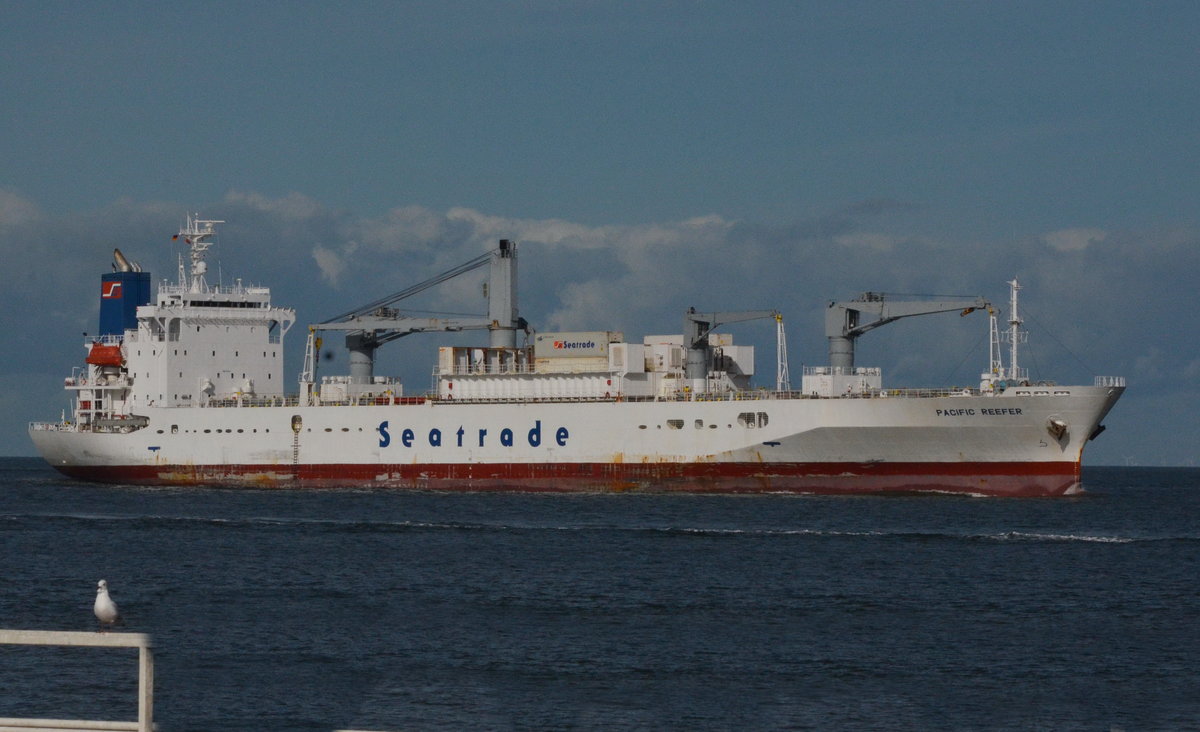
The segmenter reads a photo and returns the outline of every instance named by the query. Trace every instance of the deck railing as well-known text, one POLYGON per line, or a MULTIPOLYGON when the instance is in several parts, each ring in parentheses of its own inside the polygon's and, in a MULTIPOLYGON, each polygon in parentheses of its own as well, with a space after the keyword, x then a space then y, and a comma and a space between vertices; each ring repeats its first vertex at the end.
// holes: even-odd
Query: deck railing
POLYGON ((66 631, 47 631, 0 629, 0 644, 19 645, 86 647, 118 647, 139 649, 138 715, 137 722, 52 719, 0 718, 0 732, 23 730, 41 730, 45 732, 90 732, 114 730, 125 730, 135 732, 151 732, 154 728, 152 719, 153 697, 153 662, 150 636, 138 633, 105 633, 66 631))

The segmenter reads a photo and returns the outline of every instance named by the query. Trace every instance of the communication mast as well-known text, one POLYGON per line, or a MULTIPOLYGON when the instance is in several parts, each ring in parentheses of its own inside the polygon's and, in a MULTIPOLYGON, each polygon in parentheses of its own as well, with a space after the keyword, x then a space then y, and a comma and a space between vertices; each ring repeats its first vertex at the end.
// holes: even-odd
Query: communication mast
POLYGON ((226 222, 217 220, 201 220, 188 214, 186 224, 173 239, 183 238, 185 244, 190 247, 190 280, 185 269, 181 254, 179 261, 179 286, 193 293, 207 292, 208 286, 205 277, 207 266, 204 253, 212 246, 211 237, 215 236, 215 225, 226 222))

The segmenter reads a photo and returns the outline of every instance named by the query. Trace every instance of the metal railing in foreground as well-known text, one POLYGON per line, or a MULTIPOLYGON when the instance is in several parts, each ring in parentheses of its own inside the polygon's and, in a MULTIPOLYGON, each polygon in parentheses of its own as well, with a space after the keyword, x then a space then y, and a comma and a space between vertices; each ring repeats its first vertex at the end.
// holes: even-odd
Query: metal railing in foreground
POLYGON ((152 732, 155 728, 152 721, 153 695, 153 661, 150 636, 139 633, 104 633, 69 631, 47 631, 0 629, 0 644, 83 647, 112 647, 135 648, 139 649, 138 716, 137 722, 50 719, 0 718, 0 732, 34 730, 65 732, 93 732, 113 730, 127 730, 135 732, 152 732))

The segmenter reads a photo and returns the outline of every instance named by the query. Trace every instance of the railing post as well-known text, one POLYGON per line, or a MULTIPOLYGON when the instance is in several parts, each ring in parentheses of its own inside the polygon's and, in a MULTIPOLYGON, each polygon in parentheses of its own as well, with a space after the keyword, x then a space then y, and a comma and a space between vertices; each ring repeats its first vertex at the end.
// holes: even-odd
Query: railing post
POLYGON ((148 643, 139 646, 139 679, 138 702, 138 732, 153 732, 153 694, 154 674, 152 650, 148 643))

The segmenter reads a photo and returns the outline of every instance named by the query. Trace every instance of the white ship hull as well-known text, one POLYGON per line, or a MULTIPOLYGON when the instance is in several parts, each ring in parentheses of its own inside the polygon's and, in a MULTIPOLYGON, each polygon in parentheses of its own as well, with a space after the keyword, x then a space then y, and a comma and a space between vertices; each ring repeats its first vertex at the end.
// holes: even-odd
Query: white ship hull
POLYGON ((1074 386, 1018 390, 995 396, 878 396, 867 398, 771 398, 673 401, 603 401, 512 403, 475 403, 425 399, 375 405, 302 407, 294 406, 148 409, 149 426, 130 432, 78 432, 48 424, 30 432, 46 461, 68 475, 85 479, 134 483, 287 486, 372 486, 423 489, 585 491, 625 490, 822 493, 943 491, 990 495, 1061 495, 1079 491, 1082 449, 1124 388, 1074 386), (1056 438, 1051 421, 1066 425, 1056 438))

